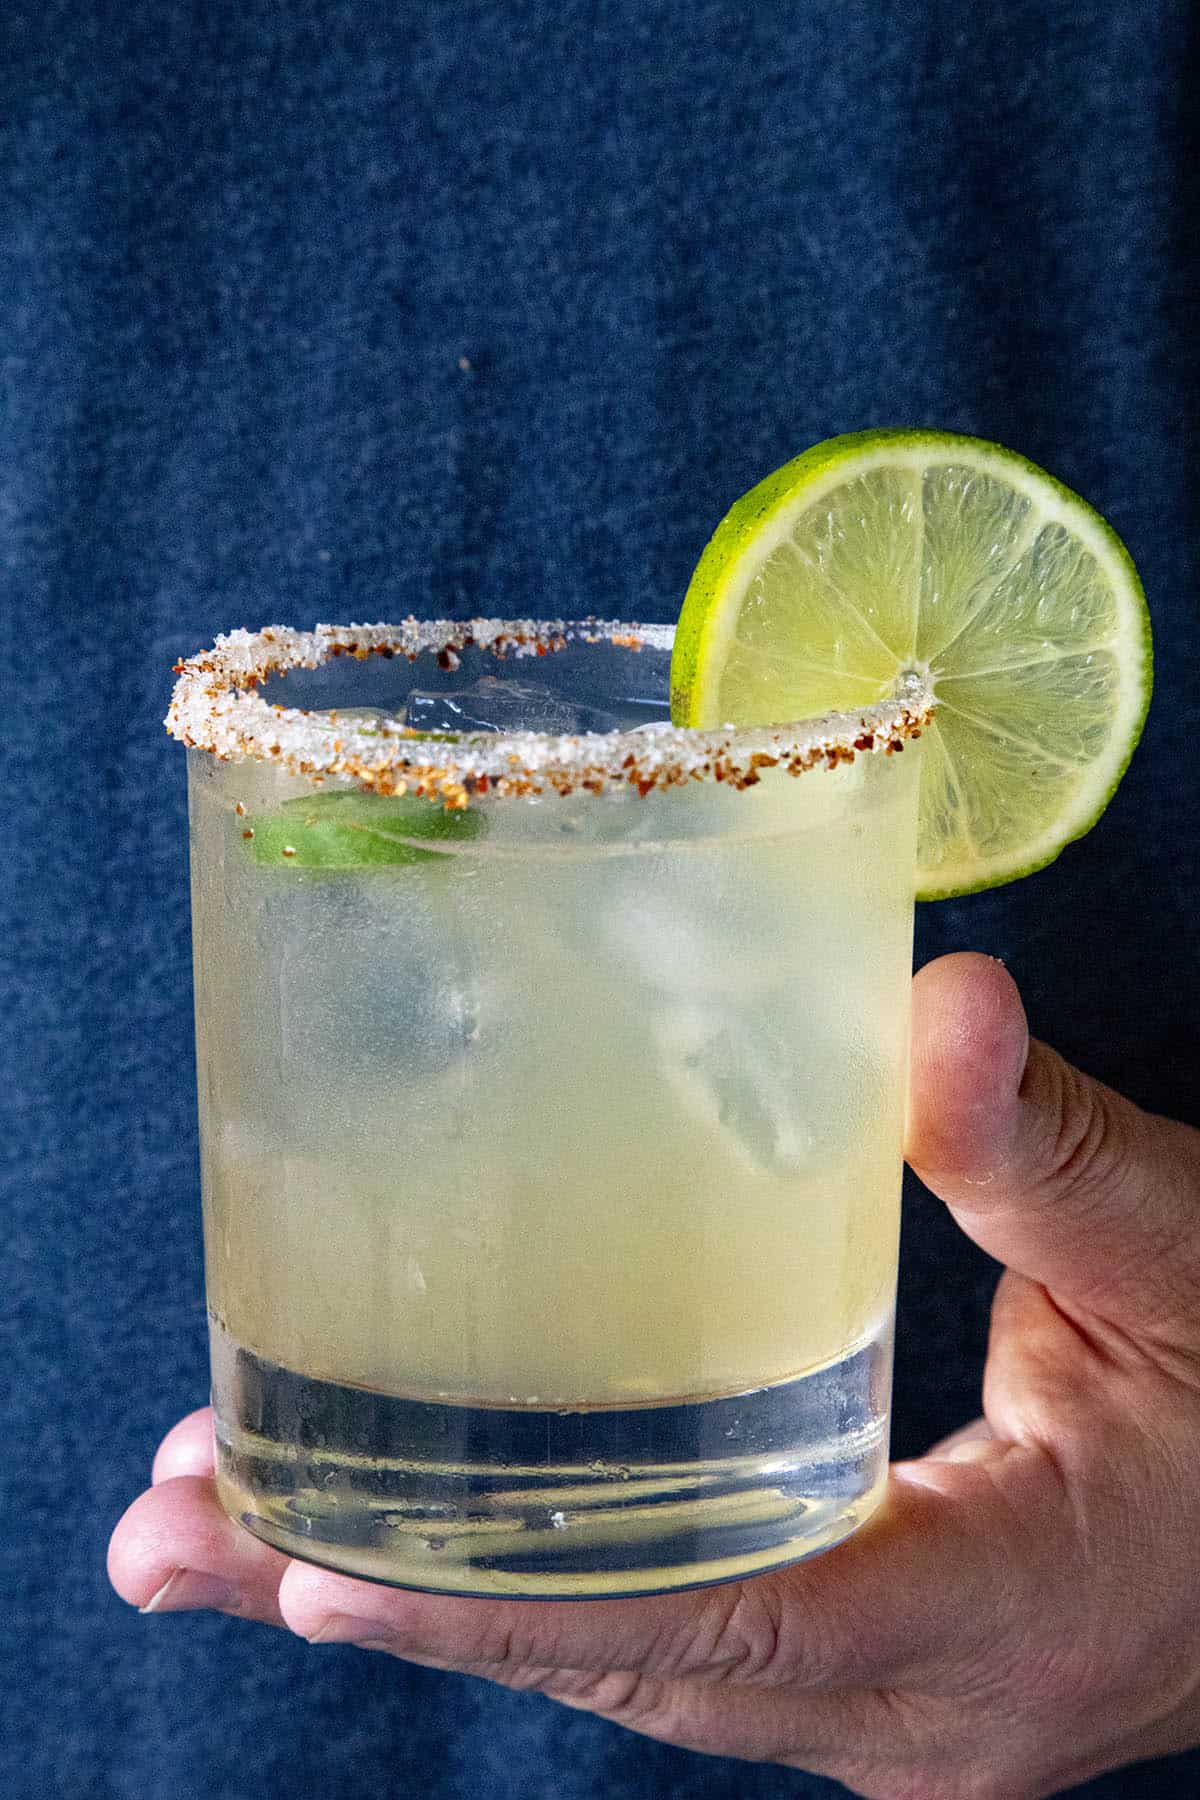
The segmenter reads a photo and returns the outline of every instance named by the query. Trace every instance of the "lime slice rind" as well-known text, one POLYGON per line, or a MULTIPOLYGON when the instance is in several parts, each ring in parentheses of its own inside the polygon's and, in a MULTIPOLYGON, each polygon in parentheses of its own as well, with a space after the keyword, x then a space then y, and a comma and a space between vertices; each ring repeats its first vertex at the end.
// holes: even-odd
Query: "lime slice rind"
POLYGON ((1121 539, 1090 506, 1026 458, 981 440, 927 430, 856 433, 813 448, 753 488, 725 517, 697 566, 680 619, 672 670, 673 713, 678 723, 750 725, 869 703, 894 692, 906 668, 929 675, 943 711, 924 753, 919 897, 940 898, 995 886, 1046 865, 1097 821, 1122 777, 1144 722, 1152 681, 1149 621, 1137 572, 1121 539))

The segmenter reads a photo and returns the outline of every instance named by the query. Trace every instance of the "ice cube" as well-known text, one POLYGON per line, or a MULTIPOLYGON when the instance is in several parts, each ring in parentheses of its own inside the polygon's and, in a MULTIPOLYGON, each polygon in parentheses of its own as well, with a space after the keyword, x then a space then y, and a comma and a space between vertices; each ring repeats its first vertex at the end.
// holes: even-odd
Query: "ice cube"
POLYGON ((563 735, 610 732, 618 728, 616 716, 602 710, 566 699, 535 683, 485 676, 466 688, 440 693, 410 693, 405 712, 405 722, 411 729, 439 733, 535 731, 563 735))
POLYGON ((732 952, 731 921, 736 921, 736 895, 730 896, 719 883, 698 884, 688 870, 657 867, 651 882, 641 868, 613 870, 613 905, 604 911, 599 923, 610 949, 655 992, 682 1001, 726 995, 735 1000, 751 989, 754 974, 745 955, 732 952))
POLYGON ((658 1027, 659 1044, 668 1077, 683 1103, 759 1168, 775 1176, 794 1177, 812 1166, 815 1136, 804 1109, 804 1085, 783 1045, 774 1041, 768 1027, 726 1006, 696 1006, 676 1008, 661 1018, 658 1027))
POLYGON ((462 1061, 486 1053, 501 1003, 499 978, 485 961, 478 966, 453 936, 453 912, 442 915, 446 895, 407 893, 403 907, 369 881, 323 881, 273 897, 268 923, 269 951, 278 971, 274 1018, 267 1023, 274 1074, 270 1087, 283 1141, 299 1147, 336 1129, 359 1139, 371 1120, 379 1122, 408 1090, 423 1091, 462 1061))

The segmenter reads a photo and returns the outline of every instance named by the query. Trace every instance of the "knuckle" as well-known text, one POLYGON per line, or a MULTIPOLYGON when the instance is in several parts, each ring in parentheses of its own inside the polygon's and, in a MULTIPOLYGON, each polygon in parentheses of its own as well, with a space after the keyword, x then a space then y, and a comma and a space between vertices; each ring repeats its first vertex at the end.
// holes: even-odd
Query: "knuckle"
POLYGON ((784 1637, 778 1591, 771 1583, 741 1583, 728 1590, 714 1590, 707 1630, 695 1637, 688 1652, 694 1668, 712 1680, 747 1685, 770 1685, 783 1680, 796 1680, 797 1670, 791 1666, 784 1667, 784 1637))
POLYGON ((519 1632, 512 1624, 500 1624, 478 1647, 473 1660, 481 1664, 491 1665, 499 1679, 507 1679, 515 1672, 523 1670, 536 1661, 533 1645, 527 1634, 519 1632))
POLYGON ((601 1672, 557 1671, 540 1682, 540 1690, 548 1697, 575 1708, 591 1712, 632 1729, 647 1730, 662 1717, 664 1706, 664 1685, 633 1671, 610 1670, 601 1672))
POLYGON ((533 1634, 506 1620, 480 1621, 481 1629, 456 1635, 453 1656, 454 1666, 470 1667, 472 1671, 510 1686, 523 1678, 529 1669, 537 1666, 540 1660, 533 1634))
POLYGON ((1047 1160, 1048 1173, 1044 1183, 1059 1197, 1069 1196, 1086 1203, 1087 1199, 1109 1189, 1123 1177, 1127 1158, 1126 1134, 1105 1090, 1059 1059, 1056 1063, 1055 1109, 1052 1119, 1054 1138, 1047 1160))

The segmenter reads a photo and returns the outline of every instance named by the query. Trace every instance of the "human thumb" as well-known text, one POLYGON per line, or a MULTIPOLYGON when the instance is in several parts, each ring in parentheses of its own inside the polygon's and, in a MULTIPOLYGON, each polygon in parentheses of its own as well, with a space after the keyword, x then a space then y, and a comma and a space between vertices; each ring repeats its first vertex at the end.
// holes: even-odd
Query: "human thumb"
POLYGON ((1193 1340, 1200 1297, 1200 1131, 1150 1114, 1077 1070, 1029 1035, 1017 987, 1002 965, 986 956, 956 953, 923 967, 914 982, 911 1084, 907 1160, 924 1183, 948 1205, 961 1227, 990 1255, 1074 1305, 1135 1333, 1193 1340))

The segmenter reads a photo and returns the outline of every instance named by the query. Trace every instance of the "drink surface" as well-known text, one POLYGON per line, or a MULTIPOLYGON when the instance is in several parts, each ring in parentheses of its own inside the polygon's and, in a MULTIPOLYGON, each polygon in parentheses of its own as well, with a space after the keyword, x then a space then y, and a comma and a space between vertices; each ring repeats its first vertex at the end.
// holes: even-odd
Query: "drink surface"
POLYGON ((393 866, 329 868, 259 860, 248 837, 312 790, 268 766, 190 754, 198 1044, 209 1303, 220 1330, 253 1354, 308 1378, 422 1400, 537 1408, 618 1407, 733 1393, 818 1370, 878 1333, 891 1308, 896 1260, 918 758, 910 751, 792 777, 774 770, 745 793, 705 780, 681 790, 478 802, 479 830, 393 866))

